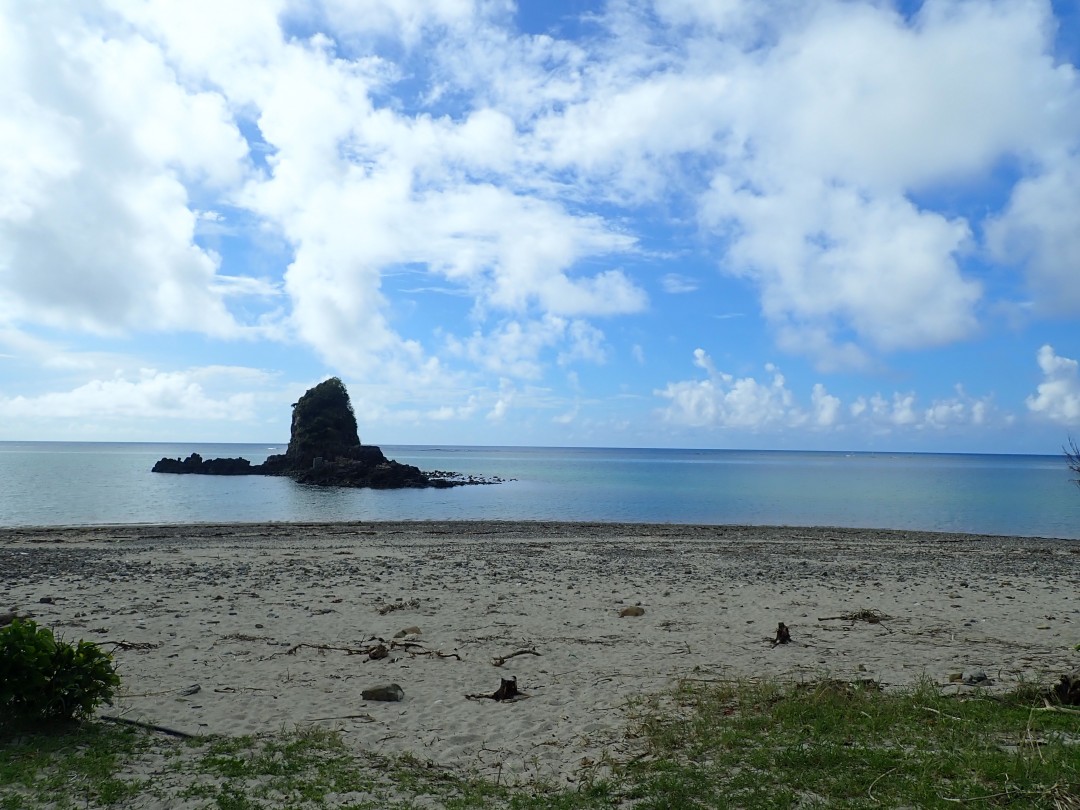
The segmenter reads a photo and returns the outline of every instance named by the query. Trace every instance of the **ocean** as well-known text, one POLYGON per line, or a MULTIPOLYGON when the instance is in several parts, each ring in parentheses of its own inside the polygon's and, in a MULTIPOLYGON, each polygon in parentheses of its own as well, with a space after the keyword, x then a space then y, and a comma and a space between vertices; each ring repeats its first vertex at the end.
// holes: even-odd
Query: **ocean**
POLYGON ((0 442, 0 527, 26 526, 289 521, 463 520, 527 520, 859 527, 939 531, 1080 539, 1080 495, 1062 456, 578 448, 382 446, 386 456, 422 468, 506 479, 506 483, 445 489, 378 491, 311 487, 284 478, 257 476, 219 477, 154 474, 149 471, 157 459, 199 453, 205 458, 242 456, 255 463, 284 450, 284 444, 204 444, 0 442))

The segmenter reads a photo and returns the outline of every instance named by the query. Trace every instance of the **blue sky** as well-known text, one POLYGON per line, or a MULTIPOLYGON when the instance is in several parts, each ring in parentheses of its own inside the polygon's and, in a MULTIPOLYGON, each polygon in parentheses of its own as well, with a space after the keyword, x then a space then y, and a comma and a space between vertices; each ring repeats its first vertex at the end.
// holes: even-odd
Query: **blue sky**
POLYGON ((1031 0, 518 0, 187 0, 14 1, 0 5, 0 440, 280 441, 288 436, 290 405, 307 387, 333 374, 347 382, 365 442, 400 443, 768 448, 1056 453, 1080 420, 1080 3, 1031 0))

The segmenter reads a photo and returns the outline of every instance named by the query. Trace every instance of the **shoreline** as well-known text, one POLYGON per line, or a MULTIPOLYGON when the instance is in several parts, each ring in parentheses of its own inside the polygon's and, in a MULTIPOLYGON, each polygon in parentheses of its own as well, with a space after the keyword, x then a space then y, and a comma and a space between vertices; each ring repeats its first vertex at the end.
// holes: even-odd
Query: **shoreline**
POLYGON ((414 520, 400 519, 305 521, 299 520, 177 522, 173 521, 155 522, 0 525, 0 545, 15 541, 22 535, 107 533, 121 535, 151 531, 166 531, 176 535, 214 531, 247 533, 253 530, 273 536, 294 529, 324 529, 336 534, 366 527, 405 532, 427 528, 429 532, 446 533, 452 530, 459 533, 468 531, 521 533, 527 530, 572 533, 585 532, 599 536, 654 536, 657 531, 668 530, 699 537, 703 533, 714 533, 721 538, 745 536, 749 533, 808 533, 812 536, 828 533, 870 535, 902 541, 979 541, 1080 543, 1080 538, 1043 535, 1021 535, 928 529, 788 524, 693 523, 665 522, 516 519, 444 519, 420 518, 414 520))
POLYGON ((634 755, 625 734, 627 701, 670 688, 681 678, 716 680, 755 678, 872 680, 886 688, 905 687, 926 678, 948 691, 973 689, 952 679, 982 672, 981 688, 1006 689, 1022 680, 1048 682, 1080 666, 1080 543, 1071 540, 846 528, 427 520, 361 523, 278 523, 0 528, 0 609, 16 607, 70 640, 84 638, 114 650, 123 684, 116 706, 104 712, 197 734, 261 734, 313 723, 339 729, 348 745, 380 753, 411 753, 422 761, 489 776, 573 782, 591 764, 634 755), (509 676, 529 698, 507 703, 465 697, 491 693, 509 676), (394 682, 406 693, 402 702, 363 701, 363 689, 394 682), (778 621, 790 627, 792 644, 772 645, 778 621), (362 652, 382 643, 389 654, 378 660, 362 652), (628 606, 641 607, 644 615, 619 617, 628 606))

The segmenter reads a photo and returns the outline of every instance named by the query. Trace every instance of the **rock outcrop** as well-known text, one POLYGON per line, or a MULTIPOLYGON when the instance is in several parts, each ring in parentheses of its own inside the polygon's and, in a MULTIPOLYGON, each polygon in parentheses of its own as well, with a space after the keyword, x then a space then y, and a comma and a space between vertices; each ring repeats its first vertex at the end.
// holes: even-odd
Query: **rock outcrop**
POLYGON ((152 472, 183 474, 240 475, 258 474, 259 470, 251 465, 249 460, 242 458, 220 458, 204 460, 198 453, 193 453, 183 460, 167 458, 163 458, 154 465, 152 472))
POLYGON ((225 475, 286 475, 301 483, 317 485, 387 489, 414 487, 446 487, 469 484, 494 483, 471 476, 464 478, 445 472, 425 473, 416 467, 387 459, 378 446, 362 445, 359 439, 356 420, 347 391, 341 380, 335 376, 307 391, 293 406, 290 442, 285 454, 269 456, 263 464, 253 465, 244 458, 205 459, 195 452, 184 460, 163 458, 154 465, 152 472, 184 474, 225 475))

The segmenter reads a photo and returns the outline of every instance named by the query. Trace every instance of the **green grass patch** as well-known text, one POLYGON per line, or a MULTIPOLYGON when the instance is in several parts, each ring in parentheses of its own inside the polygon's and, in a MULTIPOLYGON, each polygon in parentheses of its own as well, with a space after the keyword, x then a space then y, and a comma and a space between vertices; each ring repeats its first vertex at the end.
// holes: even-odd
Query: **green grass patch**
POLYGON ((144 780, 123 777, 124 768, 151 744, 146 736, 135 729, 124 728, 97 723, 57 723, 10 731, 0 736, 0 810, 20 810, 48 806, 61 810, 71 807, 110 807, 138 793, 145 787, 144 780))
POLYGON ((928 683, 907 691, 882 693, 875 687, 826 681, 802 686, 765 683, 683 684, 673 695, 657 697, 635 707, 635 727, 645 740, 647 756, 626 768, 622 778, 628 795, 639 808, 696 807, 782 808, 789 807, 983 807, 1080 808, 1080 713, 1045 709, 1035 690, 1025 688, 1005 696, 946 697, 928 683))
POLYGON ((182 800, 189 806, 217 810, 348 808, 354 810, 442 807, 454 810, 560 810, 738 808, 1024 807, 1080 810, 1080 714, 1074 709, 1047 710, 1034 686, 1006 695, 944 696, 930 683, 900 693, 829 681, 803 685, 772 683, 687 683, 670 693, 639 699, 629 707, 627 734, 638 748, 632 762, 614 765, 609 776, 560 791, 543 784, 508 786, 442 768, 410 756, 383 757, 350 749, 336 732, 315 728, 262 736, 202 738, 184 742, 130 728, 90 723, 0 739, 0 810, 132 807, 182 800))

